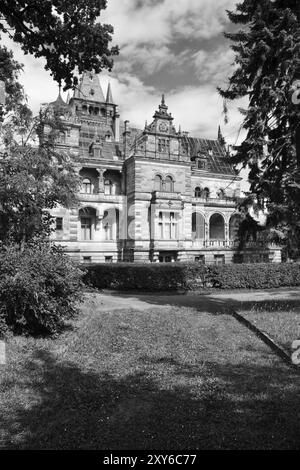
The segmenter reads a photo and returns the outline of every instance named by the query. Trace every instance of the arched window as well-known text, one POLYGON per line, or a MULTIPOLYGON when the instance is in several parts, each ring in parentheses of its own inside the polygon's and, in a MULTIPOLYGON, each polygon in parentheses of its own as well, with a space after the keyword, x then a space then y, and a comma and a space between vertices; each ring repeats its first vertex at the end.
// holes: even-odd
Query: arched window
POLYGON ((101 115, 104 116, 105 116, 106 113, 105 108, 101 108, 101 115))
POLYGON ((86 194, 91 194, 92 190, 92 184, 90 179, 88 178, 84 178, 82 182, 82 192, 86 194))
POLYGON ((225 224, 223 216, 221 214, 215 213, 217 214, 213 214, 210 218, 209 227, 209 235, 211 240, 224 240, 225 238, 225 224))
POLYGON ((109 195, 113 194, 112 193, 112 182, 110 180, 106 179, 104 182, 104 194, 109 195))
POLYGON ((219 199, 224 199, 225 197, 225 190, 221 188, 220 188, 217 194, 219 199))
POLYGON ((156 175, 154 179, 154 186, 156 191, 161 191, 162 189, 162 177, 160 175, 156 175))
POLYGON ((85 114, 87 111, 87 106, 85 105, 83 107, 82 105, 82 110, 85 114))
POLYGON ((204 198, 208 199, 210 197, 210 193, 209 188, 208 189, 207 187, 203 189, 203 193, 202 193, 204 198))
POLYGON ((58 143, 65 143, 66 139, 66 137, 65 132, 61 131, 60 131, 57 138, 58 143))
POLYGON ((173 192, 173 179, 169 176, 168 175, 165 179, 164 184, 164 190, 167 192, 173 192))
POLYGON ((202 192, 200 187, 196 187, 195 190, 195 196, 196 198, 200 198, 201 196, 201 194, 202 192))
POLYGON ((238 234, 239 228, 241 222, 241 218, 239 214, 235 214, 231 216, 229 223, 229 239, 231 240, 235 240, 238 238, 238 234))
POLYGON ((205 220, 202 214, 201 214, 197 212, 193 212, 192 215, 192 238, 195 239, 204 239, 205 237, 205 220))

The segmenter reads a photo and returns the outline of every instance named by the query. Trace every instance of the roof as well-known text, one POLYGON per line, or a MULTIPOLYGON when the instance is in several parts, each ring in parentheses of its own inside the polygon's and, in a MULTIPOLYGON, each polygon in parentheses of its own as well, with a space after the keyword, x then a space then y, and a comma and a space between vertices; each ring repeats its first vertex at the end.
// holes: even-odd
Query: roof
POLYGON ((94 73, 90 72, 85 72, 82 76, 79 86, 74 92, 74 98, 83 99, 102 103, 105 102, 104 94, 103 93, 98 75, 94 73))
POLYGON ((225 174, 235 174, 233 169, 229 162, 225 149, 218 140, 211 140, 202 138, 183 136, 183 143, 186 147, 189 155, 191 159, 199 155, 203 154, 205 156, 207 163, 207 170, 214 173, 225 174))

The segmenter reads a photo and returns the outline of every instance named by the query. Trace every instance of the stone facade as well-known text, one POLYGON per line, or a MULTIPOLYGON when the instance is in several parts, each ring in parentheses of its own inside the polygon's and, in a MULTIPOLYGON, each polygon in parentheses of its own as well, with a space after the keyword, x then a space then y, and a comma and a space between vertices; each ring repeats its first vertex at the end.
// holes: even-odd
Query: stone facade
MULTIPOLYGON (((79 195, 80 207, 69 210, 58 207, 52 212, 56 219, 55 240, 63 245, 71 256, 80 262, 109 262, 124 261, 141 262, 196 261, 208 263, 232 263, 236 254, 237 242, 236 237, 240 216, 236 210, 236 201, 240 196, 240 177, 236 176, 229 164, 223 139, 220 132, 216 141, 191 137, 180 129, 176 130, 163 96, 152 122, 141 130, 130 127, 128 121, 121 120, 109 85, 105 99, 98 76, 86 72, 82 78, 79 88, 66 104, 60 97, 48 106, 58 111, 63 127, 57 141, 57 147, 71 155, 82 182, 81 191, 79 195)), ((278 252, 273 255, 273 260, 278 260, 278 252)))

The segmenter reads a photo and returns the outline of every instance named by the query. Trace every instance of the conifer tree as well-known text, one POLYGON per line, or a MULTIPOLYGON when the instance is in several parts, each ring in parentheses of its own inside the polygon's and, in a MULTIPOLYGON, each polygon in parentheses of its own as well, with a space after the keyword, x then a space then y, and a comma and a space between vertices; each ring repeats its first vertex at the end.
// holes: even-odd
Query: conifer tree
POLYGON ((300 2, 296 0, 244 0, 236 6, 236 10, 227 13, 232 23, 244 26, 239 30, 224 35, 233 42, 231 46, 235 54, 236 68, 229 80, 227 89, 219 89, 220 94, 227 100, 232 100, 247 96, 249 101, 244 119, 243 126, 246 131, 246 137, 242 144, 236 147, 236 153, 232 158, 234 164, 249 168, 250 198, 256 207, 267 211, 267 226, 271 228, 276 237, 284 242, 290 254, 300 249, 300 156, 296 152, 296 137, 297 129, 300 124, 300 105, 296 105, 292 98, 297 92, 297 81, 300 77, 300 2))

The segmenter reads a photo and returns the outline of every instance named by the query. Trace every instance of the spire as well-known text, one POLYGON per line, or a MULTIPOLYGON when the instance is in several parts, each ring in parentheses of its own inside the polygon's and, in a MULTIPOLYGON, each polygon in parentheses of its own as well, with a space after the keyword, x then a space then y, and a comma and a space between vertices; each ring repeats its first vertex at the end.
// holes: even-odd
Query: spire
POLYGON ((104 103, 105 100, 98 75, 92 72, 84 72, 81 79, 79 86, 74 92, 74 98, 82 99, 104 103))
POLYGON ((62 107, 66 107, 67 105, 63 99, 61 95, 61 88, 59 85, 59 92, 57 97, 55 101, 51 102, 50 105, 51 105, 58 108, 62 107))
POLYGON ((106 99, 106 103, 114 104, 113 99, 111 90, 111 86, 109 82, 108 85, 106 99))
POLYGON ((155 112, 154 118, 164 118, 170 120, 170 121, 174 119, 173 118, 169 112, 168 114, 168 106, 166 106, 165 101, 165 97, 163 93, 162 96, 161 102, 159 106, 159 110, 155 112))
POLYGON ((68 91, 66 103, 68 106, 70 99, 70 94, 68 91))
POLYGON ((222 134, 220 124, 218 127, 218 140, 221 145, 225 146, 226 143, 224 138, 222 134))

